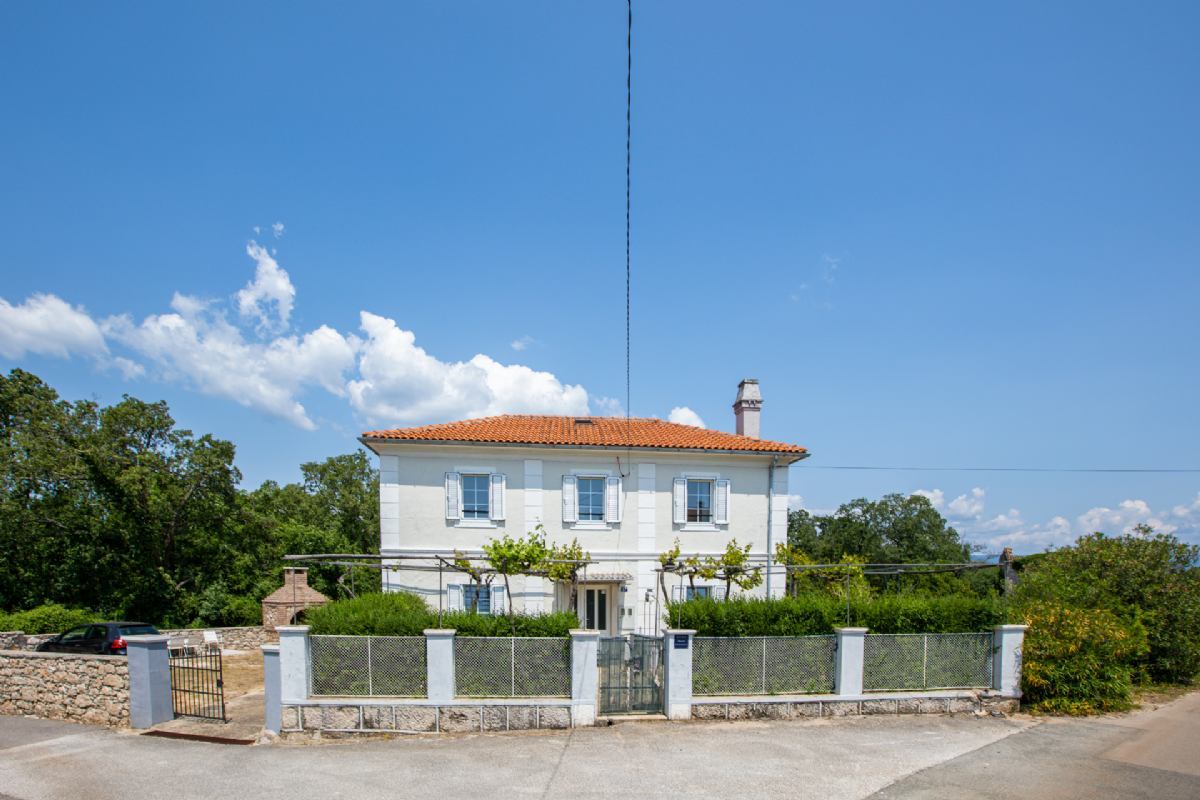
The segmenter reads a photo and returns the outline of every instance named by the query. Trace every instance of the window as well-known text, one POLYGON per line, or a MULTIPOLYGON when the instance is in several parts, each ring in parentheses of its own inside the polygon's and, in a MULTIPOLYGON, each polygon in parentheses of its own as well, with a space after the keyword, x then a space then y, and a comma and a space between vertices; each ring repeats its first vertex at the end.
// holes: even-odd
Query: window
POLYGON ((686 599, 689 600, 700 598, 710 598, 712 595, 712 587, 706 586, 700 586, 692 587, 686 587, 686 599))
POLYGON ((462 515, 464 519, 489 519, 489 475, 462 475, 462 515))
POLYGON ((471 584, 462 586, 463 604, 464 610, 483 615, 491 615, 491 592, 489 586, 471 584))
POLYGON ((687 484, 687 522, 712 523, 712 509, 713 480, 696 480, 688 479, 687 484))
POLYGON ((578 520, 583 521, 602 521, 606 518, 604 512, 605 496, 605 479, 597 477, 580 477, 577 482, 578 492, 578 520))

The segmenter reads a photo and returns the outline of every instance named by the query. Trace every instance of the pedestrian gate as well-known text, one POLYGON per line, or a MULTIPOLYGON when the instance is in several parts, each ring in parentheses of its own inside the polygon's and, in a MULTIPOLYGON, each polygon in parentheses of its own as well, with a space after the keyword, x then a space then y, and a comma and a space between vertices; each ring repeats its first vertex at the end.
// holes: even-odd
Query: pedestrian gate
POLYGON ((663 708, 662 686, 663 682, 662 637, 634 634, 616 637, 600 637, 598 655, 599 677, 599 714, 661 713, 663 708))
POLYGON ((200 650, 186 650, 171 654, 169 660, 173 711, 176 716, 186 716, 223 722, 227 721, 225 710, 222 659, 220 650, 215 648, 200 650))

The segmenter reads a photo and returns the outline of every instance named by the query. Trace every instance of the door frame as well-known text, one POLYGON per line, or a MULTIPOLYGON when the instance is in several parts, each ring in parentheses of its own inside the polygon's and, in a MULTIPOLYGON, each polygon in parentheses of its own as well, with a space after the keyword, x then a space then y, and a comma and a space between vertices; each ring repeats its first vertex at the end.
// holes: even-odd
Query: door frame
POLYGON ((620 584, 604 581, 584 582, 579 584, 580 595, 577 615, 580 621, 580 626, 586 629, 587 594, 589 590, 602 590, 606 591, 605 614, 606 628, 591 628, 591 630, 598 630, 602 636, 614 636, 620 634, 620 622, 616 613, 619 601, 620 584))

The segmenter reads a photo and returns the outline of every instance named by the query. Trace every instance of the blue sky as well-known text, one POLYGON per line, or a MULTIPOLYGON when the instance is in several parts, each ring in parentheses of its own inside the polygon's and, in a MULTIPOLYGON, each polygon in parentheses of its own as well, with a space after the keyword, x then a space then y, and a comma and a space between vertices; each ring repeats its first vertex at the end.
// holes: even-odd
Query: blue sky
MULTIPOLYGON (((642 2, 635 8, 633 414, 666 417, 684 406, 711 427, 730 429, 737 380, 758 376, 766 398, 763 435, 810 446, 814 457, 791 472, 795 504, 823 510, 855 497, 925 490, 973 541, 1034 551, 1095 527, 1111 531, 1148 519, 1200 542, 1200 476, 818 470, 831 465, 1102 467, 1200 467, 1200 317, 1200 147, 1198 7, 1192 3, 849 4, 642 2)), ((505 411, 610 413, 624 401, 624 4, 433 2, 332 6, 305 3, 95 4, 4 3, 0 8, 0 271, 0 367, 31 369, 69 397, 167 399, 181 424, 236 441, 246 482, 295 479, 299 462, 350 450, 361 429, 505 411)))

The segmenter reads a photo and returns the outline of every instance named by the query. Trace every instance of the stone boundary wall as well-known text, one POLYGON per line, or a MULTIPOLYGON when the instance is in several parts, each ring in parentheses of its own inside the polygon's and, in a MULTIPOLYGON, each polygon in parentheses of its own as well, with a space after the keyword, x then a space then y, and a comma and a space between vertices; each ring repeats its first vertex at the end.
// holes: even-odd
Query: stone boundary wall
POLYGON ((50 719, 59 719, 116 727, 129 727, 129 676, 126 658, 117 656, 82 655, 15 651, 2 651, 0 655, 0 715, 29 715, 50 719))
POLYGON ((285 705, 282 709, 282 733, 290 738, 306 738, 330 735, 494 732, 514 730, 567 729, 573 725, 570 705, 506 704, 459 704, 448 706, 404 704, 358 704, 346 702, 333 705, 285 705))
POLYGON ((693 700, 692 720, 793 719, 866 715, 998 713, 1009 714, 1019 711, 1019 699, 987 696, 983 694, 942 696, 926 694, 921 696, 853 699, 796 699, 784 701, 760 698, 736 700, 727 697, 715 701, 693 700))
POLYGON ((222 649, 233 650, 250 650, 257 651, 261 645, 278 642, 278 635, 275 631, 259 626, 246 626, 242 627, 167 629, 160 629, 160 633, 173 639, 180 638, 185 640, 189 645, 203 646, 205 631, 215 631, 218 635, 222 649))
POLYGON ((0 633, 0 650, 26 650, 33 651, 42 642, 54 637, 55 633, 39 634, 26 634, 22 631, 6 631, 0 633))

